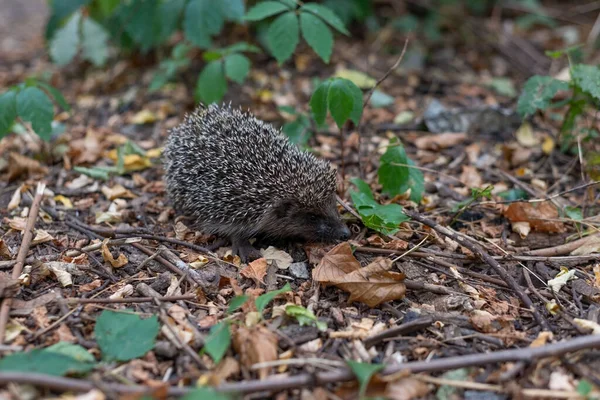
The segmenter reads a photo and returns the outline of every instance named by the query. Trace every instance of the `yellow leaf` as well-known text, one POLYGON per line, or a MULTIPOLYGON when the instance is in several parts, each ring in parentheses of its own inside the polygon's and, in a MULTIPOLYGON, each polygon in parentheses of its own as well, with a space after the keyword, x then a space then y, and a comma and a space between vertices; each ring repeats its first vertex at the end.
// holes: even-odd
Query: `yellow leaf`
POLYGON ((522 146, 527 147, 535 147, 540 144, 540 140, 534 134, 532 126, 528 122, 524 122, 519 128, 515 134, 517 140, 522 146))
POLYGON ((73 207, 73 205, 70 199, 62 195, 56 195, 54 198, 55 201, 60 203, 63 204, 64 207, 68 209, 72 209, 73 207))
POLYGON ((134 124, 145 124, 155 122, 158 118, 156 114, 148 110, 142 110, 131 117, 130 122, 134 124))
POLYGON ((345 69, 341 69, 336 72, 335 76, 340 78, 344 78, 349 80, 353 82, 357 86, 362 89, 369 89, 373 87, 376 83, 375 79, 362 72, 354 70, 345 69))
POLYGON ((546 136, 542 144, 542 150, 544 154, 549 155, 555 147, 555 143, 554 139, 550 136, 546 136))
POLYGON ((163 148, 153 148, 155 149, 151 149, 146 152, 146 157, 151 158, 159 158, 161 155, 163 151, 163 148))

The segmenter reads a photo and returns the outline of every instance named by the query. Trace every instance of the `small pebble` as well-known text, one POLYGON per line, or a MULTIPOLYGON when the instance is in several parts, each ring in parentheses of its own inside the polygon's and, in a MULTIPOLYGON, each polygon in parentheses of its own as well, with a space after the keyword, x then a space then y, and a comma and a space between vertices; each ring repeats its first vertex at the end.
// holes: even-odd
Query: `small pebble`
POLYGON ((308 271, 307 264, 306 262, 298 262, 290 264, 289 269, 289 273, 296 278, 305 279, 309 279, 309 275, 308 271))

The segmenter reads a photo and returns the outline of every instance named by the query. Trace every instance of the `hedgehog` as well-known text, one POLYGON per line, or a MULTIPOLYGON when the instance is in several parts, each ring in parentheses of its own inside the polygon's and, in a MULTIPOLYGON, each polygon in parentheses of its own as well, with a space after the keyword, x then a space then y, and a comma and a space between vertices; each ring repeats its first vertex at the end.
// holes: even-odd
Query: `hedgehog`
POLYGON ((211 105, 207 107, 201 104, 192 114, 186 116, 183 122, 170 131, 164 150, 165 179, 167 195, 176 211, 191 218, 199 230, 231 241, 233 254, 238 255, 244 262, 257 254, 249 240, 254 238, 303 240, 309 242, 332 242, 349 238, 351 232, 342 221, 336 207, 336 172, 327 161, 319 159, 310 153, 302 151, 273 126, 258 119, 249 112, 243 112, 228 105, 211 105))

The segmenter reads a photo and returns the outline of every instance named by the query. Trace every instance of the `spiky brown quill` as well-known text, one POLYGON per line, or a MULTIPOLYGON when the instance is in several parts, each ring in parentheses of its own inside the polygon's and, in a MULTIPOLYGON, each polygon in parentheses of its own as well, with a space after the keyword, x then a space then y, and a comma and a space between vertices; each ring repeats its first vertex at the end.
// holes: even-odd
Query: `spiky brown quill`
POLYGON ((248 240, 259 235, 269 238, 296 238, 308 241, 330 241, 349 237, 350 232, 340 219, 336 207, 335 193, 336 173, 326 161, 318 159, 312 154, 301 151, 271 125, 257 119, 251 114, 226 106, 211 105, 207 107, 200 106, 179 125, 171 131, 165 147, 165 176, 167 193, 176 210, 193 218, 198 227, 204 232, 231 239, 234 253, 246 259, 251 249, 248 240))

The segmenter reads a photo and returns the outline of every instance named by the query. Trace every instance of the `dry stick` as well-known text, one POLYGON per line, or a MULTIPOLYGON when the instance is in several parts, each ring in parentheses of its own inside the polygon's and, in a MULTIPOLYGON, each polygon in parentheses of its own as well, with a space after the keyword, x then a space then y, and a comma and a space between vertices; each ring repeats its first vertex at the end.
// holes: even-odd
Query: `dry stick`
MULTIPOLYGON (((445 371, 453 369, 516 361, 531 362, 542 358, 559 356, 576 351, 595 348, 600 348, 600 335, 588 335, 561 342, 539 347, 531 347, 498 351, 489 353, 481 353, 430 360, 409 362, 386 367, 380 374, 384 375, 445 371)), ((271 377, 263 380, 249 380, 232 383, 226 383, 215 388, 220 392, 251 393, 263 391, 277 391, 305 387, 322 386, 329 383, 335 383, 353 380, 354 376, 350 370, 344 369, 336 371, 313 374, 305 373, 283 378, 278 376, 271 377)), ((9 383, 29 384, 56 390, 68 390, 82 392, 94 389, 97 384, 89 381, 25 372, 0 372, 0 385, 5 385, 9 383)), ((147 386, 116 384, 106 383, 104 387, 119 393, 145 393, 153 390, 147 386)), ((185 394, 194 388, 170 387, 167 393, 172 396, 185 394)))
POLYGON ((561 245, 548 248, 538 249, 523 253, 523 255, 532 256, 542 256, 549 257, 561 255, 568 254, 574 250, 579 248, 583 245, 595 238, 600 238, 600 233, 596 233, 586 237, 561 245))
POLYGON ((506 270, 477 243, 466 239, 455 232, 434 222, 434 221, 424 217, 416 212, 404 209, 404 213, 411 218, 435 230, 439 233, 450 238, 459 243, 471 251, 493 268, 500 277, 508 284, 510 288, 514 290, 517 295, 533 315, 537 323, 541 325, 544 330, 549 331, 553 331, 548 323, 535 307, 530 298, 515 280, 506 270))
POLYGON ((178 296, 154 297, 137 297, 117 298, 113 299, 107 298, 67 298, 66 301, 68 305, 75 304, 106 304, 129 303, 133 303, 152 302, 156 300, 164 302, 171 302, 185 300, 197 300, 197 295, 176 295, 178 296))
POLYGON ((421 330, 428 327, 433 324, 434 320, 431 316, 427 316, 400 325, 386 330, 382 332, 375 335, 369 337, 364 340, 364 344, 367 349, 375 345, 388 338, 403 335, 417 331, 421 330))
MULTIPOLYGON (((38 215, 41 202, 45 188, 45 182, 40 182, 37 186, 35 196, 31 206, 25 228, 21 245, 16 259, 17 261, 13 268, 12 275, 12 279, 18 279, 22 272, 27 254, 29 250, 33 237, 33 230, 38 215)), ((4 342, 6 327, 8 321, 10 308, 11 308, 13 297, 3 299, 0 309, 0 345, 4 342)))

